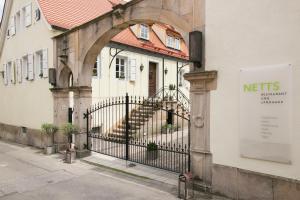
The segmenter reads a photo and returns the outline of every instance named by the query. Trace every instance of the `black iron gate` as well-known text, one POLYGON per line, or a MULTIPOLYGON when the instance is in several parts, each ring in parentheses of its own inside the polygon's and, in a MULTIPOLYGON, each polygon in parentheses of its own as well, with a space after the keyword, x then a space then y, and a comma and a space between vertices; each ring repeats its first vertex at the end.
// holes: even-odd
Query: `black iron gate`
POLYGON ((178 102, 168 99, 163 100, 155 98, 148 99, 141 97, 134 97, 126 95, 125 97, 110 98, 87 109, 85 116, 87 124, 87 148, 92 151, 130 161, 172 171, 180 173, 189 171, 190 167, 190 120, 189 111, 178 102))

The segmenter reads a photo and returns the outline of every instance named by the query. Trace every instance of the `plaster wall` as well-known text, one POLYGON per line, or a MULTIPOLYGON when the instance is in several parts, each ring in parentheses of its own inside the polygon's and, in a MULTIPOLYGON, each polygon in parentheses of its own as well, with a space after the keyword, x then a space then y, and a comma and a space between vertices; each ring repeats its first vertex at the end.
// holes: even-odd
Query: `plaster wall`
MULTIPOLYGON (((156 78, 157 82, 157 91, 162 88, 163 84, 162 79, 163 73, 163 69, 162 58, 144 54, 127 51, 121 52, 117 57, 128 59, 136 59, 136 80, 132 81, 128 80, 127 75, 125 79, 120 79, 116 78, 115 67, 116 60, 114 59, 110 69, 109 64, 112 58, 109 54, 109 47, 104 47, 99 55, 101 64, 101 74, 98 74, 98 77, 93 77, 92 83, 93 93, 93 103, 97 103, 102 100, 110 97, 114 97, 125 96, 126 92, 127 94, 132 95, 144 97, 148 97, 149 64, 149 62, 157 63, 157 74, 156 78), (140 71, 140 67, 143 63, 144 68, 143 71, 140 71)), ((176 84, 176 65, 176 61, 168 59, 165 59, 165 69, 169 69, 165 77, 165 87, 167 87, 171 84, 176 84)), ((189 83, 183 79, 183 85, 178 88, 189 98, 189 83)), ((189 66, 183 68, 187 73, 189 70, 189 66)), ((178 65, 181 66, 181 63, 178 65)))
MULTIPOLYGON (((35 129, 39 129, 42 123, 53 123, 53 99, 52 94, 49 89, 51 87, 48 82, 48 78, 39 78, 36 67, 35 63, 35 77, 33 81, 27 81, 24 77, 21 84, 17 80, 15 84, 4 85, 4 80, 2 76, 0 78, 0 123, 9 124, 17 126, 22 126, 35 129)), ((28 27, 24 27, 20 30, 17 30, 15 35, 9 38, 5 37, 4 47, 1 53, 0 62, 0 71, 4 70, 3 64, 20 59, 27 54, 33 54, 38 51, 44 49, 48 49, 48 66, 53 68, 53 45, 52 36, 57 33, 51 30, 43 16, 42 15, 40 21, 35 21, 35 15, 34 11, 39 7, 35 0, 14 0, 10 14, 11 17, 25 6, 32 3, 32 24, 28 27)))
POLYGON ((300 42, 299 38, 300 32, 300 28, 299 24, 300 18, 300 2, 296 0, 277 1, 263 0, 242 1, 236 0, 219 1, 217 0, 208 0, 206 3, 205 31, 206 55, 206 70, 218 70, 218 86, 217 90, 211 93, 211 113, 210 118, 211 150, 213 154, 213 163, 228 166, 235 167, 252 171, 294 179, 300 180, 300 159, 299 155, 300 149, 300 106, 298 102, 300 101, 300 91, 297 86, 300 84, 300 42), (293 124, 291 137, 292 151, 292 165, 244 158, 240 157, 239 148, 239 72, 240 68, 270 65, 277 65, 280 64, 292 64, 293 68, 293 124))

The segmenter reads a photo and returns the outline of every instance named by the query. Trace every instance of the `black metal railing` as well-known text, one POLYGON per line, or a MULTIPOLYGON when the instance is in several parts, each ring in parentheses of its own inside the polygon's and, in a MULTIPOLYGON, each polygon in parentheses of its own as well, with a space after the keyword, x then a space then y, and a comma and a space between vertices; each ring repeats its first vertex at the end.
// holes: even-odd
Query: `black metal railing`
POLYGON ((180 173, 189 171, 190 167, 190 119, 189 112, 183 108, 180 104, 175 101, 162 101, 157 98, 153 98, 135 97, 127 95, 123 97, 111 98, 97 104, 88 109, 85 115, 87 122, 87 129, 88 135, 87 148, 92 151, 126 160, 168 170, 180 173))
POLYGON ((190 112, 190 106, 191 104, 189 99, 180 89, 175 87, 171 89, 169 88, 171 87, 165 87, 158 90, 158 92, 154 95, 149 98, 157 99, 165 101, 177 101, 186 111, 190 112))

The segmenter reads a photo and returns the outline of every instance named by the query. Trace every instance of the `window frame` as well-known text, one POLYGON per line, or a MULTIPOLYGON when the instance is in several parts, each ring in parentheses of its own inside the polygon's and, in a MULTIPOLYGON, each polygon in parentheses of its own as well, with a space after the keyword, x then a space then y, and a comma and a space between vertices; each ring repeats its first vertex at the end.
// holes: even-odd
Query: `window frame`
POLYGON ((128 60, 126 57, 122 57, 118 56, 117 58, 116 56, 115 67, 115 77, 120 80, 125 80, 126 78, 127 59, 128 60), (123 66, 123 70, 121 70, 122 67, 121 62, 122 62, 121 60, 125 61, 124 62, 123 66), (123 74, 124 76, 122 77, 121 75, 123 74), (118 67, 118 71, 117 69, 118 67))
POLYGON ((150 28, 149 26, 145 24, 141 24, 140 27, 140 38, 144 39, 145 40, 149 40, 150 34, 150 28))

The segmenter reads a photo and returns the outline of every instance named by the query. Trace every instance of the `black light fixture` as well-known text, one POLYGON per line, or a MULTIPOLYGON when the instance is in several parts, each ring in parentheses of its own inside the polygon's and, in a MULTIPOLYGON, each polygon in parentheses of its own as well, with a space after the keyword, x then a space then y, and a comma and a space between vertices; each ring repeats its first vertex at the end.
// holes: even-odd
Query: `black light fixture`
POLYGON ((142 72, 144 69, 144 65, 142 63, 140 66, 140 71, 142 72))
POLYGON ((202 70, 206 70, 204 68, 204 66, 202 66, 203 46, 203 43, 202 32, 198 31, 194 31, 189 33, 189 53, 190 61, 193 62, 195 67, 202 70))
POLYGON ((167 67, 164 71, 165 75, 167 75, 168 71, 167 67))

